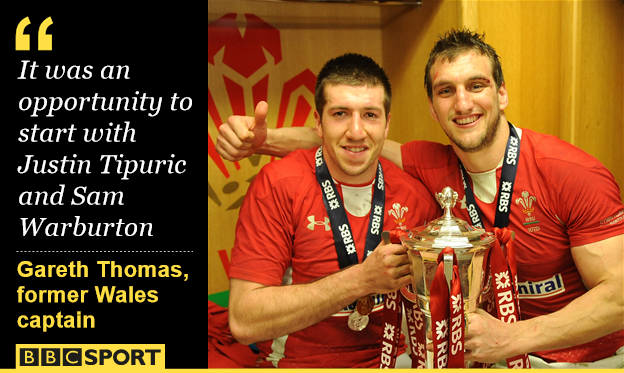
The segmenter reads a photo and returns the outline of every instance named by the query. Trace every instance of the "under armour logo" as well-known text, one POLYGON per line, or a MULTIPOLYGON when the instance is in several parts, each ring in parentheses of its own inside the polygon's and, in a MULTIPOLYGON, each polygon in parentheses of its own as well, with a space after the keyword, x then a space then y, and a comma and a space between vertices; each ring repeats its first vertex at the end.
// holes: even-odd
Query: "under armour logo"
POLYGON ((306 217, 310 223, 306 227, 310 230, 314 230, 315 226, 318 225, 322 225, 325 227, 325 231, 329 231, 331 229, 330 224, 329 226, 330 221, 328 217, 324 217, 324 221, 315 221, 315 219, 314 215, 306 217))

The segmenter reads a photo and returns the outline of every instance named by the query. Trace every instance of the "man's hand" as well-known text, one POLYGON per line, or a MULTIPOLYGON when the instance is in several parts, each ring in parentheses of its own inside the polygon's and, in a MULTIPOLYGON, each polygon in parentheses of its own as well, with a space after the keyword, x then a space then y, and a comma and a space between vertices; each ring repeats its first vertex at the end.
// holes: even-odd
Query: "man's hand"
POLYGON ((222 124, 219 128, 219 134, 217 138, 217 152, 224 158, 230 161, 237 161, 253 155, 256 150, 264 143, 267 136, 267 125, 266 118, 268 110, 268 106, 266 102, 262 101, 257 104, 254 112, 255 117, 239 116, 233 116, 229 117, 227 123, 222 124))
MULTIPOLYGON (((468 314, 468 329, 465 335, 464 346, 465 351, 464 360, 468 361, 494 364, 493 363, 521 354, 519 351, 514 351, 514 338, 511 329, 518 323, 507 324, 495 318, 485 311, 479 308, 475 313, 468 314)), ((428 343, 426 347, 428 351, 433 352, 433 343, 428 343)), ((432 340, 433 335, 430 330, 427 334, 427 339, 432 340)))
POLYGON ((363 280, 364 285, 370 288, 370 293, 383 294, 399 290, 404 286, 412 282, 412 278, 409 266, 409 261, 406 247, 396 244, 387 244, 381 243, 366 259, 362 264, 363 280))
POLYGON ((477 309, 475 313, 468 314, 468 329, 465 336, 464 346, 465 350, 464 361, 475 361, 483 363, 495 363, 504 359, 518 355, 520 351, 514 351, 514 339, 513 330, 517 323, 508 324, 495 318, 482 309, 477 309))

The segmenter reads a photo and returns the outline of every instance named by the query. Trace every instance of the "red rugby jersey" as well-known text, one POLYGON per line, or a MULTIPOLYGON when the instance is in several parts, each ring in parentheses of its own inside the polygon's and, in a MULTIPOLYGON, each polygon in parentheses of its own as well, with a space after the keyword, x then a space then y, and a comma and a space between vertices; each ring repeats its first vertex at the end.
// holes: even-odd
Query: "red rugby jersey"
MULTIPOLYGON (((509 228, 516 233, 515 243, 520 299, 521 318, 527 319, 557 311, 587 291, 573 260, 570 248, 600 241, 612 237, 624 234, 624 209, 620 199, 619 188, 612 175, 598 160, 578 148, 555 137, 523 128, 518 168, 512 197, 509 228)), ((413 141, 402 145, 402 160, 405 171, 423 182, 432 193, 441 191, 445 186, 450 186, 460 195, 452 214, 470 222, 466 208, 465 197, 457 156, 451 146, 425 141, 413 141)), ((591 362, 613 355, 618 348, 624 345, 624 331, 619 331, 589 343, 562 350, 537 352, 536 354, 546 359, 563 362, 591 362)), ((483 215, 482 219, 486 230, 493 228, 497 199, 497 195, 491 203, 485 203, 475 196, 478 205, 483 215)), ((496 170, 495 191, 498 187, 502 166, 496 170)), ((473 180, 468 177, 471 186, 474 190, 473 180)))
MULTIPOLYGON (((254 179, 242 204, 236 229, 236 238, 231 261, 230 276, 271 286, 282 285, 282 279, 288 268, 292 266, 292 284, 306 283, 336 272, 340 269, 328 216, 325 210, 321 189, 316 178, 314 161, 316 149, 292 152, 283 159, 266 165, 254 179)), ((264 367, 301 368, 343 367, 348 368, 378 367, 379 363, 383 308, 382 297, 378 295, 368 326, 361 332, 352 331, 347 324, 347 318, 354 308, 347 308, 308 328, 274 340, 257 343, 264 367)), ((386 160, 382 159, 386 196, 385 200, 383 230, 389 230, 403 227, 412 228, 442 215, 440 208, 426 188, 422 184, 386 160)), ((357 217, 347 212, 360 262, 363 257, 370 210, 365 216, 357 217)), ((362 187, 362 195, 372 194, 372 179, 370 184, 365 186, 348 186, 352 191, 349 198, 359 198, 357 188, 362 187)), ((340 194, 343 199, 343 187, 336 183, 340 194)), ((406 350, 403 345, 400 353, 406 350)))

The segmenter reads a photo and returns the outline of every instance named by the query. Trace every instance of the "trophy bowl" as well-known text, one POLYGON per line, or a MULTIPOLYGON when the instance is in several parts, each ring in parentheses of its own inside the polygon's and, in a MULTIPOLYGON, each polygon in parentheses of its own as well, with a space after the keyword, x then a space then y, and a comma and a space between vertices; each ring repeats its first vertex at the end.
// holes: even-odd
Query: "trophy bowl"
MULTIPOLYGON (((424 316, 426 332, 431 332, 431 288, 438 266, 438 258, 442 250, 448 247, 453 249, 457 259, 463 299, 463 308, 464 314, 475 312, 481 302, 481 296, 487 292, 484 276, 484 260, 488 251, 496 239, 494 234, 483 229, 474 227, 467 222, 453 216, 451 211, 458 197, 457 193, 449 187, 445 187, 442 192, 435 195, 444 210, 444 215, 425 226, 414 228, 406 235, 401 238, 402 245, 407 247, 413 281, 411 285, 400 290, 409 301, 417 303, 424 316)), ((444 272, 447 284, 449 288, 452 275, 453 255, 444 254, 444 272)), ((426 368, 432 368, 432 357, 430 352, 426 360, 426 368)))

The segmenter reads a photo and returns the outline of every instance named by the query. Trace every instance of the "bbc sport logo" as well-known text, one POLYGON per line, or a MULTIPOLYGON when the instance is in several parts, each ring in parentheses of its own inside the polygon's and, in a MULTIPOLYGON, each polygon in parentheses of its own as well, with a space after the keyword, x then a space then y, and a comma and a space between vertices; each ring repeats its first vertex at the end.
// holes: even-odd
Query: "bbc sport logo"
POLYGON ((30 345, 18 344, 16 348, 17 371, 26 372, 31 371, 42 372, 69 372, 74 371, 86 372, 97 371, 102 372, 117 371, 145 371, 154 372, 165 370, 165 344, 60 344, 56 345, 50 344, 34 344, 30 345), (74 370, 73 367, 81 367, 74 370))

